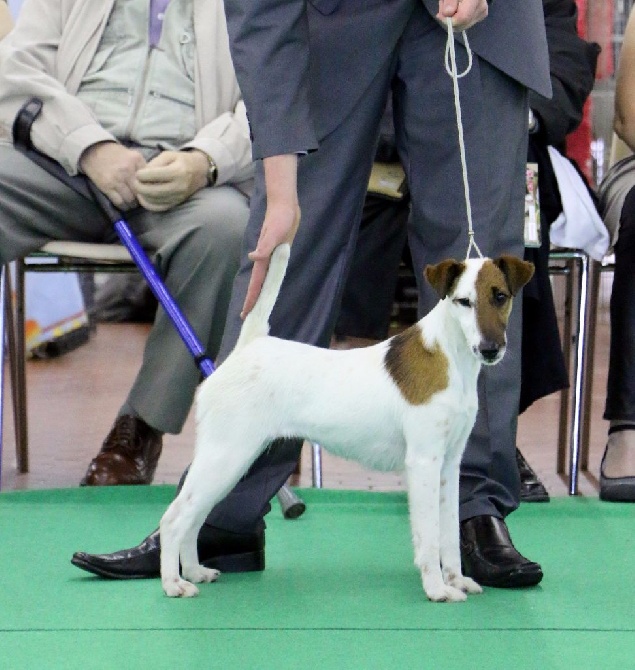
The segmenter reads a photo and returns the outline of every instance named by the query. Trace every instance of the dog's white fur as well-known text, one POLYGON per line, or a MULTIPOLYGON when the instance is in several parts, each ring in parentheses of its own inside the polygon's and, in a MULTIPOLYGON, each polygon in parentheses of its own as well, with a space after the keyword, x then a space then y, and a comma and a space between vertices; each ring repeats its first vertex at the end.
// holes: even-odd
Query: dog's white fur
POLYGON ((380 470, 406 470, 415 563, 421 573, 425 593, 432 601, 459 601, 482 590, 473 580, 462 575, 459 543, 458 494, 460 460, 477 412, 477 379, 481 365, 499 362, 505 351, 505 330, 512 297, 533 273, 532 265, 511 257, 444 262, 426 269, 426 276, 442 298, 432 311, 404 334, 370 347, 344 351, 324 349, 268 336, 268 321, 286 270, 290 247, 284 244, 275 250, 260 298, 244 323, 236 348, 216 372, 202 383, 197 394, 197 432, 194 458, 182 488, 162 518, 160 526, 162 586, 168 596, 195 596, 199 591, 193 583, 216 581, 219 572, 199 565, 196 544, 197 534, 209 510, 231 490, 248 468, 276 437, 304 437, 320 444, 332 453, 380 470), (184 579, 179 575, 179 558, 184 579))

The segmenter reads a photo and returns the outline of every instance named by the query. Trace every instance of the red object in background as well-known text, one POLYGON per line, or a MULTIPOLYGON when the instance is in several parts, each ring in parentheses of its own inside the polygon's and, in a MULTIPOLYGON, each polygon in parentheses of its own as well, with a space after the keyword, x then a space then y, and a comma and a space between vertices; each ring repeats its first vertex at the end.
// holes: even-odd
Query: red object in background
POLYGON ((576 3, 578 11, 578 20, 577 27, 579 35, 586 38, 587 30, 587 17, 586 19, 587 11, 586 0, 576 0, 576 3))
POLYGON ((566 141, 566 150, 567 156, 575 161, 589 181, 589 183, 595 186, 594 181, 591 151, 591 143, 593 139, 591 127, 591 100, 589 97, 585 104, 583 118, 581 124, 576 130, 568 135, 566 141))
POLYGON ((614 19, 614 0, 576 0, 580 13, 580 6, 584 4, 585 18, 584 32, 579 33, 590 41, 597 42, 602 50, 599 56, 596 74, 598 80, 610 77, 614 74, 614 56, 613 41, 614 19))
MULTIPOLYGON (((578 11, 578 32, 584 38, 598 43, 602 50, 598 59, 596 75, 596 80, 612 76, 614 68, 612 33, 613 33, 613 0, 576 0, 578 11)), ((567 137, 566 147, 567 155, 576 162, 591 184, 594 185, 593 168, 591 153, 591 143, 593 139, 591 126, 592 102, 590 98, 585 103, 583 119, 579 127, 567 137)))

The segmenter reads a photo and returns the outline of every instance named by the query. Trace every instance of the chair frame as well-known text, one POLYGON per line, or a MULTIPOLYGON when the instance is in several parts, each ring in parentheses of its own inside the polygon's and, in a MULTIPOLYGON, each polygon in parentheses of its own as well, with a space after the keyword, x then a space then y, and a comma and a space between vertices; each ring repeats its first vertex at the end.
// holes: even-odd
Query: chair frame
POLYGON ((587 371, 584 382, 584 402, 583 415, 584 419, 582 436, 581 457, 580 465, 582 470, 588 470, 592 400, 593 395, 595 346, 596 331, 601 279, 602 274, 606 272, 614 272, 615 262, 605 258, 602 262, 592 261, 590 272, 590 294, 589 312, 590 316, 588 326, 588 342, 585 365, 587 371))
MULTIPOLYGON (((28 403, 26 380, 25 304, 25 273, 30 272, 44 273, 59 272, 82 272, 123 273, 138 272, 138 268, 122 244, 98 244, 55 241, 45 245, 38 251, 14 261, 15 295, 13 299, 10 269, 8 265, 1 267, 0 286, 0 299, 2 307, 2 319, 0 323, 0 361, 4 363, 5 336, 9 357, 15 433, 17 470, 21 475, 29 472, 28 403)), ((3 364, 0 376, 0 477, 3 441, 1 429, 4 405, 3 364)))
POLYGON ((554 249, 550 254, 549 272, 551 276, 562 275, 566 277, 564 328, 562 340, 563 351, 571 388, 560 391, 560 412, 556 472, 564 478, 568 477, 565 465, 567 449, 569 454, 568 479, 568 495, 578 495, 580 471, 588 470, 588 435, 590 404, 588 397, 589 388, 587 382, 594 344, 595 330, 591 331, 591 324, 595 319, 596 302, 592 300, 591 265, 592 261, 584 251, 573 249, 554 249))

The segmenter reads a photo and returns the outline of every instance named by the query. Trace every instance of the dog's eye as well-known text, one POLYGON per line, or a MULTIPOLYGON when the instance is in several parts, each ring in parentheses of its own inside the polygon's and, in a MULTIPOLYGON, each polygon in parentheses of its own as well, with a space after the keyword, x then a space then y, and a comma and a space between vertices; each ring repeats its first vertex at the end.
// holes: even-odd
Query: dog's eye
POLYGON ((495 290, 493 296, 494 303, 498 306, 502 306, 507 302, 508 298, 507 294, 502 291, 495 290))
POLYGON ((469 299, 467 298, 458 298, 454 301, 458 304, 464 307, 471 307, 471 303, 469 299))

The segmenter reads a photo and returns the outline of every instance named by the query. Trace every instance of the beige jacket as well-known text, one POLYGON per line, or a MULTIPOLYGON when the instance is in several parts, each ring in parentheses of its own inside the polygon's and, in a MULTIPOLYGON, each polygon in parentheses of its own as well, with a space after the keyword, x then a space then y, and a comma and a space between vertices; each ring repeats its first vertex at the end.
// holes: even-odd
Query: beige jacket
POLYGON ((9 33, 13 26, 13 22, 11 13, 8 7, 6 0, 0 0, 0 40, 7 34, 9 33))
MULTIPOLYGON (((33 125, 32 140, 38 149, 60 162, 70 174, 77 174, 79 157, 87 147, 97 142, 114 139, 96 120, 89 109, 75 97, 82 78, 91 62, 115 0, 25 0, 15 30, 0 43, 0 127, 8 137, 16 114, 27 99, 35 95, 44 101, 42 113, 33 125)), ((228 183, 244 185, 252 177, 251 143, 246 113, 232 65, 222 0, 193 0, 197 51, 196 73, 195 77, 197 134, 186 146, 200 149, 214 158, 218 168, 218 184, 228 183)))

